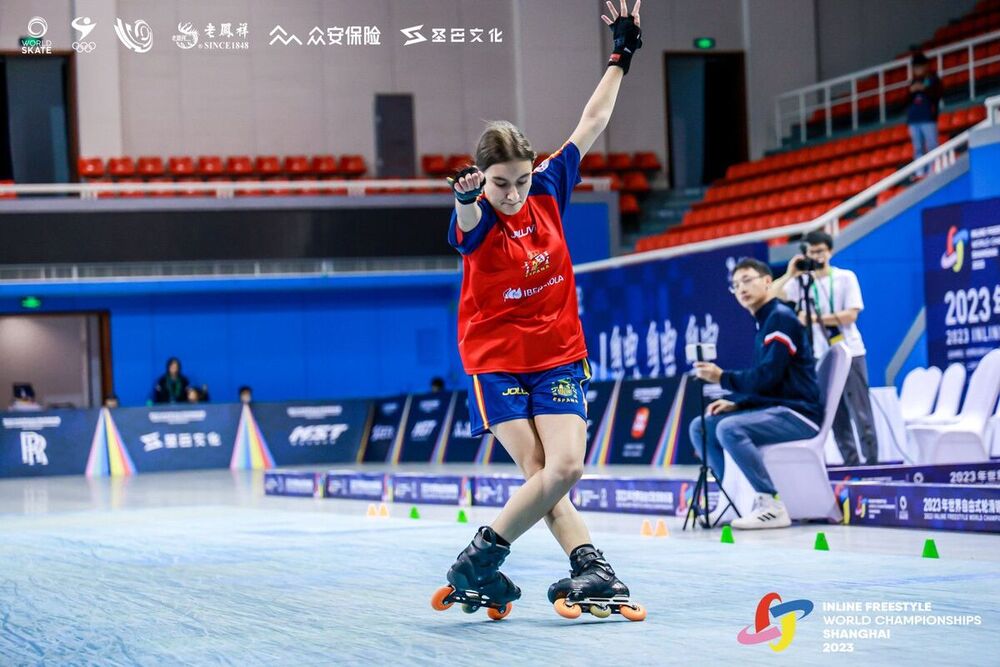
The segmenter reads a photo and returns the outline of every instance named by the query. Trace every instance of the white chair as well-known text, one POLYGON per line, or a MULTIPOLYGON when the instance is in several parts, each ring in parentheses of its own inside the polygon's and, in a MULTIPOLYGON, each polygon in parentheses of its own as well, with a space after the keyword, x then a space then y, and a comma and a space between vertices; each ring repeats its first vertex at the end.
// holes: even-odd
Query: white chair
POLYGON ((947 367, 941 379, 934 410, 930 415, 914 418, 907 420, 907 425, 926 424, 943 424, 955 422, 958 413, 963 390, 966 382, 966 370, 964 364, 954 363, 947 367))
POLYGON ((900 394, 900 405, 904 420, 909 420, 929 415, 932 411, 942 378, 942 371, 934 366, 930 368, 915 368, 909 372, 903 382, 900 394))
MULTIPOLYGON (((812 519, 823 518, 835 521, 842 520, 842 514, 832 489, 824 459, 824 447, 836 413, 851 365, 851 354, 845 344, 839 343, 831 347, 821 360, 818 371, 818 379, 824 410, 824 418, 818 433, 812 439, 775 444, 761 447, 764 463, 773 482, 792 519, 812 519)), ((725 471, 722 486, 733 500, 742 515, 751 511, 755 493, 746 477, 729 454, 725 451, 725 471)), ((728 520, 735 515, 728 513, 728 520)))
POLYGON ((951 423, 937 424, 919 424, 907 427, 915 446, 918 464, 942 464, 980 462, 989 460, 989 451, 985 441, 986 422, 994 410, 1000 391, 1000 349, 995 349, 982 358, 972 375, 961 412, 951 423))
POLYGON ((1000 403, 998 403, 996 413, 988 420, 986 430, 985 441, 991 457, 1000 457, 1000 403))

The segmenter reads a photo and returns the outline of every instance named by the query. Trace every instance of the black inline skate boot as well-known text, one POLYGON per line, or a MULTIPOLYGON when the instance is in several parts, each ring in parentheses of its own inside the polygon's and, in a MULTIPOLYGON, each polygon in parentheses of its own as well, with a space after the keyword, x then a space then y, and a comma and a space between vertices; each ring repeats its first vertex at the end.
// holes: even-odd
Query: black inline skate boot
POLYGON ((463 612, 472 613, 482 607, 487 607, 489 618, 499 620, 509 615, 512 606, 511 602, 520 598, 521 591, 499 568, 510 553, 510 548, 497 544, 497 534, 489 527, 482 526, 468 547, 459 556, 446 575, 450 585, 438 590, 432 599, 432 607, 437 610, 444 610, 457 602, 462 604, 463 612))
POLYGON ((615 613, 619 613, 626 618, 633 621, 645 620, 646 612, 642 606, 631 601, 628 587, 616 577, 614 571, 601 552, 588 543, 575 548, 570 557, 571 568, 570 576, 555 583, 549 588, 548 597, 560 615, 572 619, 578 618, 585 610, 599 618, 606 618, 615 613))

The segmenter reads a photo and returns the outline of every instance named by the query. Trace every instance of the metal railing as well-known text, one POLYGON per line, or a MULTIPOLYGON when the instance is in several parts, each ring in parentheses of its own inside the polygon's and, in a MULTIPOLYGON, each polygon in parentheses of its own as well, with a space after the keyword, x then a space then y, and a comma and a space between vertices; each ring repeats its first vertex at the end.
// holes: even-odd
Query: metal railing
MULTIPOLYGON (((823 110, 825 118, 824 136, 829 137, 833 134, 833 108, 848 103, 851 107, 851 129, 857 131, 859 124, 859 109, 863 100, 878 97, 878 122, 884 124, 887 118, 887 95, 898 90, 908 90, 912 77, 911 58, 907 57, 783 93, 775 98, 775 127, 776 147, 780 147, 788 129, 797 122, 800 141, 804 143, 808 137, 807 130, 812 114, 816 111, 823 110), (906 72, 905 80, 886 83, 887 74, 905 68, 906 72), (859 91, 859 83, 873 76, 878 80, 875 88, 859 91)), ((1000 54, 976 58, 976 48, 991 42, 1000 43, 1000 30, 924 52, 936 65, 935 71, 940 79, 967 71, 969 101, 976 98, 977 68, 1000 62, 1000 54), (945 69, 944 62, 950 55, 966 55, 966 61, 945 69)), ((942 109, 946 105, 942 99, 942 109)))
POLYGON ((880 194, 902 184, 926 168, 937 174, 946 170, 955 164, 958 154, 967 150, 971 133, 977 129, 1000 124, 1000 95, 985 99, 987 114, 986 119, 833 208, 815 219, 790 225, 654 250, 585 264, 577 268, 577 272, 584 272, 627 265, 716 249, 737 244, 761 241, 807 233, 821 228, 834 236, 839 235, 839 221, 877 198, 880 194))
MULTIPOLYGON (((101 194, 120 195, 140 192, 143 196, 169 192, 171 196, 194 192, 227 200, 238 194, 255 191, 287 191, 291 193, 312 193, 322 196, 325 191, 335 190, 346 191, 347 196, 359 197, 377 195, 368 190, 401 189, 407 194, 440 194, 417 192, 421 190, 436 189, 448 195, 448 185, 441 179, 397 179, 343 181, 315 180, 224 181, 144 182, 107 182, 32 184, 0 184, 0 196, 75 195, 82 199, 98 199, 101 194)), ((587 177, 582 179, 582 183, 590 186, 596 191, 610 191, 611 179, 587 177)))

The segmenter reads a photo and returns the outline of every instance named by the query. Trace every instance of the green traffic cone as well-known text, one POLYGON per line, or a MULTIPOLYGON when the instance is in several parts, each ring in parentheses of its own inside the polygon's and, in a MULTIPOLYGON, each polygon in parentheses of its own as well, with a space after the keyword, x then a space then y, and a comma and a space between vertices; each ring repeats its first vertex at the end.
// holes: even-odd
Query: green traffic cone
POLYGON ((727 525, 722 528, 721 543, 729 544, 733 544, 734 540, 731 527, 727 525))
POLYGON ((457 523, 468 523, 468 518, 464 510, 460 509, 457 516, 457 523))
POLYGON ((414 505, 411 509, 410 514, 410 518, 413 519, 419 519, 420 517, 419 511, 417 507, 414 505))
POLYGON ((939 557, 938 551, 934 539, 928 538, 925 542, 923 549, 922 558, 929 558, 938 559, 939 557))
POLYGON ((830 551, 827 539, 824 532, 818 532, 816 536, 814 549, 818 551, 830 551))

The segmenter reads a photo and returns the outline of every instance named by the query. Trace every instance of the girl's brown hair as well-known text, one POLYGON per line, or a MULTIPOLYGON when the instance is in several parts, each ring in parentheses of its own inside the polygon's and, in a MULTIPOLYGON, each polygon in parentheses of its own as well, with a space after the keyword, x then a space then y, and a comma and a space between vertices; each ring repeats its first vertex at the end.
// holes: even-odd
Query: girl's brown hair
POLYGON ((533 163, 536 155, 529 142, 518 128, 508 121, 490 121, 478 141, 475 157, 476 166, 482 171, 495 164, 516 160, 526 160, 533 163))

